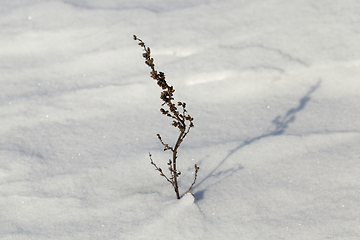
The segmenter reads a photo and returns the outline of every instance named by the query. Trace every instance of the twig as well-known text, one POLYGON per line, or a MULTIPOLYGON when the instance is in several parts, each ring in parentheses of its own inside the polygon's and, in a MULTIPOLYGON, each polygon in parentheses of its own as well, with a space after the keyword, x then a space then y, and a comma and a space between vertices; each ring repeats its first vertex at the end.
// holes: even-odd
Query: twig
POLYGON ((194 168, 195 166, 195 171, 194 180, 192 184, 187 192, 191 192, 192 190, 192 188, 196 181, 197 177, 197 175, 199 168, 196 163, 195 165, 194 168))
MULTIPOLYGON (((150 75, 153 79, 157 81, 158 86, 162 88, 162 91, 160 97, 163 102, 161 106, 166 106, 164 107, 168 109, 160 108, 161 113, 173 119, 172 126, 178 128, 180 132, 174 147, 169 146, 167 143, 164 143, 160 135, 161 134, 157 134, 158 139, 164 147, 164 151, 168 150, 172 150, 172 160, 170 159, 168 164, 171 177, 170 179, 166 177, 161 168, 157 167, 157 166, 153 161, 149 152, 150 161, 153 166, 154 164, 155 169, 160 172, 160 175, 166 178, 166 180, 172 184, 176 193, 177 198, 180 199, 179 189, 178 184, 178 177, 180 176, 181 172, 177 170, 177 152, 180 146, 184 139, 187 135, 192 127, 194 127, 193 121, 194 119, 188 113, 186 109, 186 102, 177 102, 177 106, 173 101, 174 99, 173 95, 175 91, 173 86, 168 85, 165 79, 165 74, 162 72, 158 72, 155 68, 154 60, 151 56, 151 52, 150 48, 146 46, 144 42, 135 35, 132 37, 140 43, 137 44, 142 47, 144 52, 143 56, 145 60, 145 64, 151 68, 150 75), (182 114, 178 109, 178 107, 182 108, 182 114)), ((199 168, 195 165, 196 172, 195 173, 195 178, 189 190, 190 190, 195 183, 196 178, 197 174, 199 168)))
POLYGON ((155 168, 158 172, 159 171, 161 176, 162 176, 169 182, 173 185, 173 182, 169 180, 165 174, 163 172, 161 168, 157 167, 157 166, 153 161, 151 157, 152 156, 149 151, 149 156, 151 163, 155 168))

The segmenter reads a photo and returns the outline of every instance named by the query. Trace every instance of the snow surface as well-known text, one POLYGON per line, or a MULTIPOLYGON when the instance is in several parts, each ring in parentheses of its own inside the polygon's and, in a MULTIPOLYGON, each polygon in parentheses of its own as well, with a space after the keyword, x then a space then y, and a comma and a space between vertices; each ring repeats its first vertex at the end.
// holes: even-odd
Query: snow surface
POLYGON ((360 240, 360 46, 360 2, 355 0, 329 1, 295 0, 146 0, 77 0, 3 0, 0 5, 0 185, 0 239, 62 239, 296 239, 353 239, 360 240), (141 49, 132 38, 134 33, 151 47, 157 69, 166 73, 168 83, 175 86, 175 100, 186 102, 195 125, 179 150, 179 162, 181 194, 187 190, 193 179, 193 167, 196 162, 201 167, 193 191, 197 200, 188 194, 178 201, 170 184, 155 171, 147 156, 150 150, 156 163, 165 170, 169 152, 164 152, 156 137, 159 132, 165 142, 173 143, 177 135, 176 129, 170 126, 170 120, 160 114, 160 89, 149 76, 149 69, 143 62, 141 49))

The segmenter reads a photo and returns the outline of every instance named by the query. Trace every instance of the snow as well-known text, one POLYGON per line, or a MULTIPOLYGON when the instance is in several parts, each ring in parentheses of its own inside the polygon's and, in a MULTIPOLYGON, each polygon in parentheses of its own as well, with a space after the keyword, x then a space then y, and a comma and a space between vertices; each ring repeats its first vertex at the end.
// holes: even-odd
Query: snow
POLYGON ((2 1, 0 8, 0 122, 0 238, 5 240, 36 239, 274 239, 360 239, 360 110, 360 31, 360 3, 354 0, 338 1, 297 1, 201 0, 193 1, 137 0, 105 1, 83 0, 28 0, 24 1, 2 1), (160 89, 149 76, 149 70, 142 58, 142 50, 132 38, 134 33, 151 48, 157 69, 166 73, 168 83, 175 87, 175 101, 184 101, 195 125, 179 149, 180 190, 183 197, 178 201, 171 185, 155 171, 148 157, 150 151, 155 164, 164 169, 170 156, 155 137, 159 132, 165 142, 172 144, 177 136, 177 130, 171 126, 171 121, 160 113, 160 89), (197 181, 191 194, 184 195, 193 181, 195 162, 200 168, 197 181))

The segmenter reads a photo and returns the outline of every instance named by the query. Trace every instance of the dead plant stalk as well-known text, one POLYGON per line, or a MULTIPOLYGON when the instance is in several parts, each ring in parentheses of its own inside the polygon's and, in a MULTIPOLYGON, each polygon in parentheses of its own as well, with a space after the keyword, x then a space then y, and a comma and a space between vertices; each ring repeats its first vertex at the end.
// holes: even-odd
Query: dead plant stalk
MULTIPOLYGON (((171 183, 173 187, 176 194, 177 199, 180 199, 180 196, 178 182, 178 178, 181 173, 177 168, 177 156, 178 150, 185 137, 186 137, 192 127, 194 127, 193 121, 194 119, 188 113, 186 109, 186 102, 177 102, 177 107, 174 101, 173 93, 175 92, 174 88, 167 83, 165 79, 165 74, 162 72, 158 72, 155 68, 154 60, 151 56, 151 51, 149 47, 146 47, 145 43, 135 35, 132 37, 140 43, 137 44, 142 47, 144 52, 143 56, 145 60, 145 64, 149 66, 151 70, 150 74, 153 79, 157 81, 157 83, 162 90, 160 97, 163 101, 162 106, 165 106, 166 110, 164 108, 160 108, 161 113, 172 119, 172 126, 178 128, 180 132, 174 147, 169 146, 167 143, 164 143, 160 135, 161 134, 157 134, 158 139, 164 147, 164 151, 171 150, 172 152, 172 161, 170 158, 168 164, 168 169, 170 173, 170 179, 163 173, 162 169, 155 164, 152 159, 152 155, 149 153, 150 162, 155 168, 155 170, 159 171, 161 176, 163 176, 167 181, 171 183), (177 108, 181 108, 181 113, 177 108)), ((194 180, 187 192, 191 192, 193 186, 196 180, 199 168, 195 163, 195 171, 194 180)))

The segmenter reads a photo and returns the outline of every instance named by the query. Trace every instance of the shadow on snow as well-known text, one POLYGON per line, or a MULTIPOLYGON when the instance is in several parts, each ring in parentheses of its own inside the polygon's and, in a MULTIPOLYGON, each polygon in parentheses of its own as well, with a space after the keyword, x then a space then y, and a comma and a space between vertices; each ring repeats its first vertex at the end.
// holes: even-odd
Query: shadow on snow
MULTIPOLYGON (((231 156, 242 148, 266 137, 282 135, 288 128, 290 124, 294 122, 298 113, 303 110, 311 99, 310 95, 320 87, 321 81, 320 79, 315 85, 311 87, 309 91, 300 99, 297 107, 289 109, 284 116, 277 116, 272 122, 272 127, 270 127, 275 129, 256 137, 246 140, 233 149, 229 150, 228 154, 221 161, 211 172, 196 185, 193 189, 195 189, 208 179, 214 177, 219 177, 224 176, 223 178, 213 183, 211 186, 219 183, 236 172, 244 168, 240 164, 233 168, 223 171, 216 172, 231 156)), ((205 189, 194 194, 197 199, 202 200, 205 189)))

